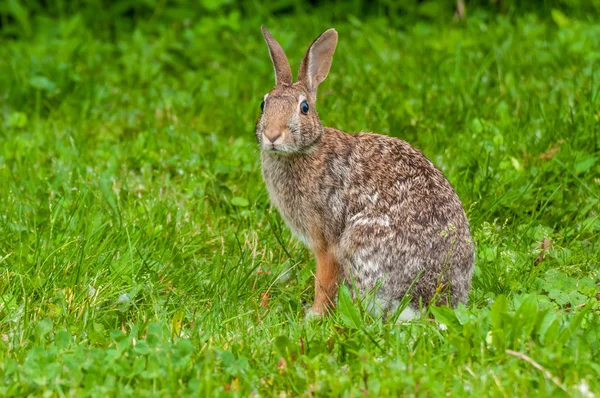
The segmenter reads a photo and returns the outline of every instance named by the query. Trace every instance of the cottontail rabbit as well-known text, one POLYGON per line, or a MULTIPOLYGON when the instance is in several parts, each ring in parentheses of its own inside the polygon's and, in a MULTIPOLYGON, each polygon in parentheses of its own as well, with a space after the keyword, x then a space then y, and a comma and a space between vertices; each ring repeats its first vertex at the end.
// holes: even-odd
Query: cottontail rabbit
POLYGON ((323 126, 315 109, 318 86, 329 73, 338 35, 334 29, 327 30, 312 43, 302 61, 297 81, 293 84, 291 69, 282 47, 263 26, 263 32, 275 70, 276 86, 265 96, 262 104, 263 112, 256 125, 256 136, 260 145, 263 177, 272 201, 294 234, 316 254, 315 300, 311 313, 321 315, 335 302, 338 282, 355 286, 363 297, 373 291, 379 309, 386 313, 393 312, 406 293, 411 295, 411 305, 400 315, 400 319, 411 319, 422 304, 433 302, 455 305, 466 300, 471 287, 474 258, 474 249, 466 216, 458 196, 445 176, 421 152, 402 140, 372 133, 350 134, 323 126))

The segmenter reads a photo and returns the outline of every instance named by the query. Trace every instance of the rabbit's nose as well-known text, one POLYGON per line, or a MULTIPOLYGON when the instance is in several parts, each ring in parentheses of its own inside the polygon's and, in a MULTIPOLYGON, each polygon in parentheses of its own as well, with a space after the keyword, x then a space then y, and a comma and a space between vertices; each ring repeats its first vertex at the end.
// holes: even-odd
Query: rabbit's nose
POLYGON ((271 143, 275 143, 282 133, 280 131, 274 130, 270 130, 272 131, 265 131, 264 133, 264 137, 271 143))

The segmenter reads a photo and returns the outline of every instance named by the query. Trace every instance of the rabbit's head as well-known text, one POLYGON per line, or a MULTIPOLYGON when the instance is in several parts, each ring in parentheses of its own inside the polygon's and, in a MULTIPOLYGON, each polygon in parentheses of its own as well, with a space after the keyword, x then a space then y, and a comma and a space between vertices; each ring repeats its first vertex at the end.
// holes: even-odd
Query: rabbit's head
POLYGON ((315 108, 315 104, 318 85, 326 78, 329 72, 337 42, 337 32, 333 29, 329 29, 318 37, 310 46, 301 64, 297 81, 293 84, 291 69, 286 56, 281 46, 263 26, 262 30, 274 65, 276 85, 269 93, 264 96, 261 106, 263 111, 257 123, 256 130, 256 136, 262 151, 276 155, 286 155, 310 152, 319 141, 323 133, 323 127, 315 108))

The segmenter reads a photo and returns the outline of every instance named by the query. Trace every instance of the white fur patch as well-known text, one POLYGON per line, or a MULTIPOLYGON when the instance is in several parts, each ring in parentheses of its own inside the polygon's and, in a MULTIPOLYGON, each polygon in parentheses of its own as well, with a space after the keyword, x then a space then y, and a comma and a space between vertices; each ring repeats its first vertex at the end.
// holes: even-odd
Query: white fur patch
POLYGON ((389 218, 387 216, 375 218, 369 218, 368 216, 364 216, 362 213, 358 213, 350 218, 350 222, 355 226, 377 225, 385 228, 389 228, 390 226, 389 218))
POLYGON ((368 199, 372 202, 370 203, 376 204, 378 199, 378 192, 375 193, 375 194, 371 196, 371 195, 366 196, 368 197, 368 199))
MULTIPOLYGON (((392 303, 388 300, 377 298, 369 298, 364 302, 366 310, 372 315, 376 317, 379 317, 386 313, 390 315, 394 314, 398 308, 400 302, 394 299, 392 303)), ((409 306, 401 312, 395 324, 399 324, 416 319, 420 316, 420 313, 409 306)))
POLYGON ((376 262, 371 260, 363 261, 360 257, 356 258, 360 261, 360 265, 362 269, 362 270, 366 271, 375 272, 380 268, 379 263, 376 262))
POLYGON ((410 306, 406 307, 399 316, 396 323, 401 323, 409 321, 416 319, 419 315, 419 313, 418 312, 413 310, 410 306))
POLYGON ((380 317, 383 315, 385 307, 385 301, 377 298, 373 298, 371 297, 364 302, 365 306, 365 308, 372 316, 376 317, 380 317))
POLYGON ((355 220, 360 218, 363 217, 363 214, 359 212, 360 213, 357 213, 351 217, 349 221, 351 222, 355 221, 355 220))

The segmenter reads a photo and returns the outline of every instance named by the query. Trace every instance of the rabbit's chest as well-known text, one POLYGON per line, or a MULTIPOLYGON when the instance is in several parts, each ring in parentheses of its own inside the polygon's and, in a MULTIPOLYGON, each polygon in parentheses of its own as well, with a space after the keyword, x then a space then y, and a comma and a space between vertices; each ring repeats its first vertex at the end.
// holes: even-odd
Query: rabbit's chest
POLYGON ((311 199, 306 193, 292 187, 278 184, 273 180, 270 184, 267 180, 267 185, 271 201, 278 210, 284 220, 296 237, 309 247, 313 247, 315 241, 319 235, 322 235, 322 220, 319 220, 319 216, 315 205, 311 199))
POLYGON ((286 223, 292 231, 294 235, 306 245, 314 248, 318 243, 326 234, 325 228, 327 222, 320 210, 322 207, 318 200, 310 181, 304 181, 284 170, 274 170, 263 170, 263 175, 269 194, 271 202, 277 209, 286 223))

